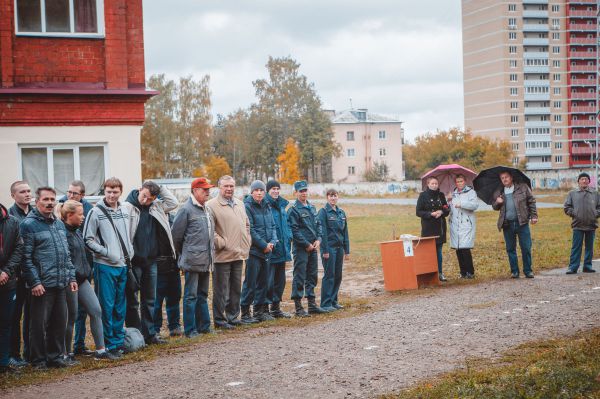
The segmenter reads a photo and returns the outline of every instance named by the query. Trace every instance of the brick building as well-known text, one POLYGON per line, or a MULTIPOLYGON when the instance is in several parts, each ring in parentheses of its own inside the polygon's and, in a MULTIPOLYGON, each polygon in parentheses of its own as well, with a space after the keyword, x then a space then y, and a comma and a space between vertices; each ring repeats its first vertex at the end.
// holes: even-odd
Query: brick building
POLYGON ((3 166, 3 172, 0 178, 0 201, 9 204, 9 186, 12 181, 22 179, 28 180, 33 188, 48 184, 64 194, 71 179, 81 179, 86 183, 88 196, 99 194, 101 184, 106 177, 117 176, 124 182, 126 191, 140 184, 141 176, 140 133, 144 120, 144 104, 154 93, 145 89, 142 0, 0 0, 0 156, 3 166))

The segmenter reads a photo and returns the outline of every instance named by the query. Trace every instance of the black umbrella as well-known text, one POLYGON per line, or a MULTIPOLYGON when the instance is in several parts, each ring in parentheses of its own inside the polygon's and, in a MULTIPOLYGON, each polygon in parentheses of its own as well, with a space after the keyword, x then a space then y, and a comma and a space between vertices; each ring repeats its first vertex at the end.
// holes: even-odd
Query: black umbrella
POLYGON ((480 172, 473 182, 476 191, 479 198, 487 204, 491 206, 496 199, 494 197, 494 193, 500 190, 503 186, 499 176, 502 173, 507 172, 511 174, 515 183, 526 183, 531 189, 531 180, 521 171, 514 168, 502 166, 497 166, 492 168, 486 169, 480 172))

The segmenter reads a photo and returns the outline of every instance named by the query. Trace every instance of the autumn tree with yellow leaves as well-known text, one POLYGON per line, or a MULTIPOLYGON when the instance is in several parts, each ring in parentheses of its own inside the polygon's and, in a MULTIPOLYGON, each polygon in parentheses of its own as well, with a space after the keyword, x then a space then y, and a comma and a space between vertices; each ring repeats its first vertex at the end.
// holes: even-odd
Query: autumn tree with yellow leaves
POLYGON ((288 138, 285 145, 284 150, 277 158, 279 165, 279 178, 281 183, 288 184, 293 184, 295 181, 300 180, 300 173, 299 169, 300 153, 298 146, 293 138, 288 138))

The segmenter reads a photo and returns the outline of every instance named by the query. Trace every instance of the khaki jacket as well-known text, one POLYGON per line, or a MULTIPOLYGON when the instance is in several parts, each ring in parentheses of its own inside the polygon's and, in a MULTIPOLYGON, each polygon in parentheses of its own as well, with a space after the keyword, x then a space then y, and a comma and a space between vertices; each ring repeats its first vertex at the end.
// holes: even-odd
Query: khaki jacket
POLYGON ((243 202, 234 197, 234 205, 232 208, 220 194, 216 197, 208 201, 207 205, 213 213, 215 225, 215 263, 225 263, 240 260, 246 260, 249 256, 249 252, 251 244, 250 225, 243 202))

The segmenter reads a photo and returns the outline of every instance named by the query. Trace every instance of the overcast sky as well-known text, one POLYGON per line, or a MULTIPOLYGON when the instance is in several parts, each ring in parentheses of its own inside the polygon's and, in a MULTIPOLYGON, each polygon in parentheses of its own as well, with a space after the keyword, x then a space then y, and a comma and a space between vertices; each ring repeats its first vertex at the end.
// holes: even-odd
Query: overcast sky
POLYGON ((166 73, 171 79, 190 74, 198 78, 205 74, 210 74, 213 109, 213 114, 226 114, 255 101, 252 81, 266 76, 265 65, 269 56, 290 56, 301 64, 300 71, 312 81, 326 108, 340 110, 350 108, 350 97, 354 108, 367 108, 373 112, 396 115, 403 121, 407 138, 411 139, 425 132, 463 125, 463 106, 460 2, 453 0, 412 1, 402 0, 375 0, 371 1, 339 0, 252 0, 224 1, 172 0, 168 1, 146 0, 144 4, 146 74, 166 73))

